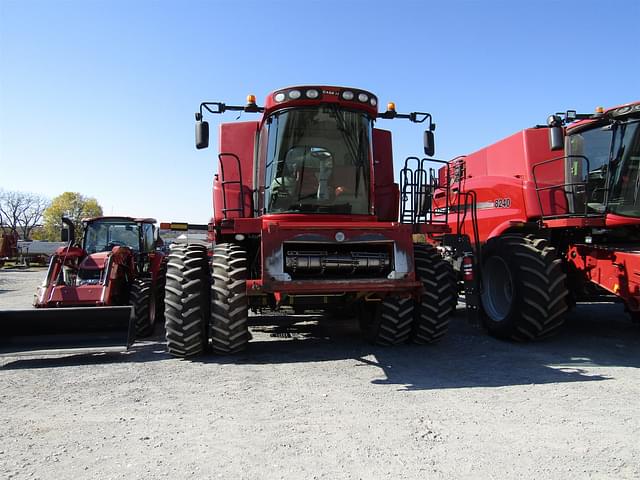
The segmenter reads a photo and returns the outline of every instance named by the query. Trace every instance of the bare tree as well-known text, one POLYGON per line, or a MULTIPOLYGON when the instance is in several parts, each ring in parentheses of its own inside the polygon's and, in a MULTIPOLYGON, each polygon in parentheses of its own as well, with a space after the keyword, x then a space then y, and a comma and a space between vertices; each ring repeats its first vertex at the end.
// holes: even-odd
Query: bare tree
POLYGON ((49 204, 49 200, 40 195, 28 192, 10 191, 0 191, 0 225, 4 233, 17 233, 21 235, 23 239, 29 239, 33 228, 41 222, 44 212, 49 204))
MULTIPOLYGON (((1 208, 0 210, 0 228, 2 231, 2 233, 7 233, 8 219, 5 219, 5 216, 1 208)), ((0 189, 0 206, 2 203, 2 199, 4 196, 4 190, 0 189)))

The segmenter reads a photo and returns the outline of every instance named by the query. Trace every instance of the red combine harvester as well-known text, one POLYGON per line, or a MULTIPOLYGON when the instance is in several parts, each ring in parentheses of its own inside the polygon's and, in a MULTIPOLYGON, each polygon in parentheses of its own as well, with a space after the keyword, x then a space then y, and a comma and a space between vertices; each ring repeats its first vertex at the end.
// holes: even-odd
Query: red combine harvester
POLYGON ((447 202, 444 190, 434 192, 436 207, 458 213, 456 221, 450 222, 454 229, 470 234, 479 264, 481 317, 489 332, 498 337, 523 341, 539 339, 552 334, 562 325, 565 313, 576 301, 596 299, 604 295, 617 295, 635 321, 640 318, 640 103, 633 103, 592 114, 578 114, 574 111, 549 116, 548 125, 524 130, 468 156, 456 158, 439 171, 441 177, 449 177, 451 196, 447 202))
MULTIPOLYGON (((258 121, 222 123, 219 134, 218 173, 213 177, 213 215, 209 239, 214 242, 211 263, 203 245, 176 245, 169 254, 165 313, 168 351, 177 356, 191 356, 210 348, 218 354, 240 352, 249 341, 248 310, 289 308, 296 312, 321 309, 336 313, 350 311, 357 313, 365 337, 373 343, 387 345, 405 342, 426 343, 438 340, 446 331, 453 295, 450 268, 432 246, 412 244, 412 227, 398 222, 399 187, 394 183, 391 132, 374 128, 376 119, 403 118, 430 126, 425 133, 425 150, 433 155, 433 124, 429 113, 398 114, 392 103, 384 114, 377 111, 377 98, 369 92, 351 88, 320 86, 304 86, 279 89, 268 96, 264 107, 259 107, 252 95, 245 106, 230 106, 223 103, 202 103, 196 117, 196 147, 207 148, 210 132, 202 114, 238 111, 262 113, 258 121)), ((445 222, 428 224, 429 233, 449 230, 445 222)))
POLYGON ((4 351, 21 351, 48 348, 93 347, 113 345, 130 346, 136 338, 151 335, 157 317, 161 317, 164 300, 164 271, 166 267, 165 256, 155 250, 158 240, 154 219, 139 219, 110 216, 84 220, 83 247, 75 245, 74 224, 64 217, 63 241, 68 241, 68 246, 58 248, 51 260, 43 283, 37 290, 34 300, 34 310, 0 310, 0 324, 2 328, 0 343, 4 351), (78 338, 68 334, 82 334, 78 338))

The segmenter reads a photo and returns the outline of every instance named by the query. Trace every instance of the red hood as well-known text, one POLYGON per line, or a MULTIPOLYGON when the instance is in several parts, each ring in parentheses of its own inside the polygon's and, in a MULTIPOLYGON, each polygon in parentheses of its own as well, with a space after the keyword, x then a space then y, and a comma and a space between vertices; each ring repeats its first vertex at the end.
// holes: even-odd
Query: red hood
POLYGON ((80 267, 82 269, 103 269, 107 260, 107 258, 112 252, 98 252, 93 254, 89 255, 81 262, 80 267))

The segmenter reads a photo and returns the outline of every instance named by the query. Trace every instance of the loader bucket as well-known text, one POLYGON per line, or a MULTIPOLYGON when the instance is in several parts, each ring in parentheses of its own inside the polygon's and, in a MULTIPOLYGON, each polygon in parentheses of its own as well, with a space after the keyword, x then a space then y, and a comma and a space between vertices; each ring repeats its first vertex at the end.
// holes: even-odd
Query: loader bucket
POLYGON ((0 311, 0 354, 41 351, 86 349, 98 351, 107 351, 115 348, 126 349, 135 341, 135 327, 130 306, 110 306, 102 307, 41 308, 37 309, 0 311))

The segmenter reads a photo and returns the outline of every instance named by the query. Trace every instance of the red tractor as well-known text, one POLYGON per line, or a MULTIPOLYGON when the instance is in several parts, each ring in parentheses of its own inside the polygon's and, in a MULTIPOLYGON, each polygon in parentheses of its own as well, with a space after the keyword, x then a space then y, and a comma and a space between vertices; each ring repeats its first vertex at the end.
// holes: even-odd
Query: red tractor
MULTIPOLYGON (((122 330, 127 348, 136 338, 148 336, 152 333, 156 319, 162 316, 164 300, 164 271, 166 267, 165 256, 155 250, 159 242, 154 219, 145 219, 109 216, 83 220, 84 229, 81 247, 75 244, 75 235, 73 223, 64 217, 63 241, 69 241, 67 246, 59 247, 51 259, 43 284, 37 290, 34 300, 35 310, 6 310, 0 312, 5 342, 21 344, 15 337, 73 332, 122 330)), ((49 347, 49 337, 44 336, 44 343, 34 342, 40 346, 49 347)), ((87 344, 91 343, 91 335, 87 335, 87 344)), ((32 347, 34 343, 27 341, 27 346, 32 347)), ((52 346, 57 341, 54 336, 52 346)))
MULTIPOLYGON (((456 158, 440 171, 440 178, 448 178, 452 196, 445 200, 446 190, 434 190, 435 206, 458 214, 450 222, 454 230, 469 233, 476 256, 480 283, 479 294, 481 319, 490 333, 501 338, 526 341, 542 338, 555 333, 562 324, 565 312, 577 301, 599 299, 604 295, 616 295, 635 321, 640 318, 640 104, 636 102, 592 114, 578 114, 574 111, 549 116, 548 125, 526 129, 468 156, 456 158)), ((442 242, 445 252, 449 249, 447 242, 442 242)))
MULTIPOLYGON (((425 150, 433 155, 433 125, 430 113, 399 114, 392 103, 384 114, 377 111, 377 96, 360 89, 324 86, 303 86, 280 89, 268 95, 264 107, 257 106, 252 95, 245 106, 230 106, 223 103, 202 103, 196 117, 196 147, 207 148, 210 132, 202 114, 235 111, 262 113, 260 120, 220 124, 217 174, 213 178, 213 217, 209 228, 210 240, 214 243, 211 261, 202 245, 176 245, 169 254, 165 310, 168 351, 177 356, 191 356, 209 349, 222 355, 241 351, 249 340, 248 311, 287 309, 291 311, 319 310, 357 315, 365 337, 376 344, 389 345, 405 342, 426 343, 440 339, 446 331, 453 295, 450 268, 433 247, 412 244, 413 227, 398 222, 399 188, 394 182, 391 133, 374 127, 376 119, 404 118, 430 126, 425 133, 425 150)), ((449 230, 444 222, 429 224, 429 232, 449 230)))

